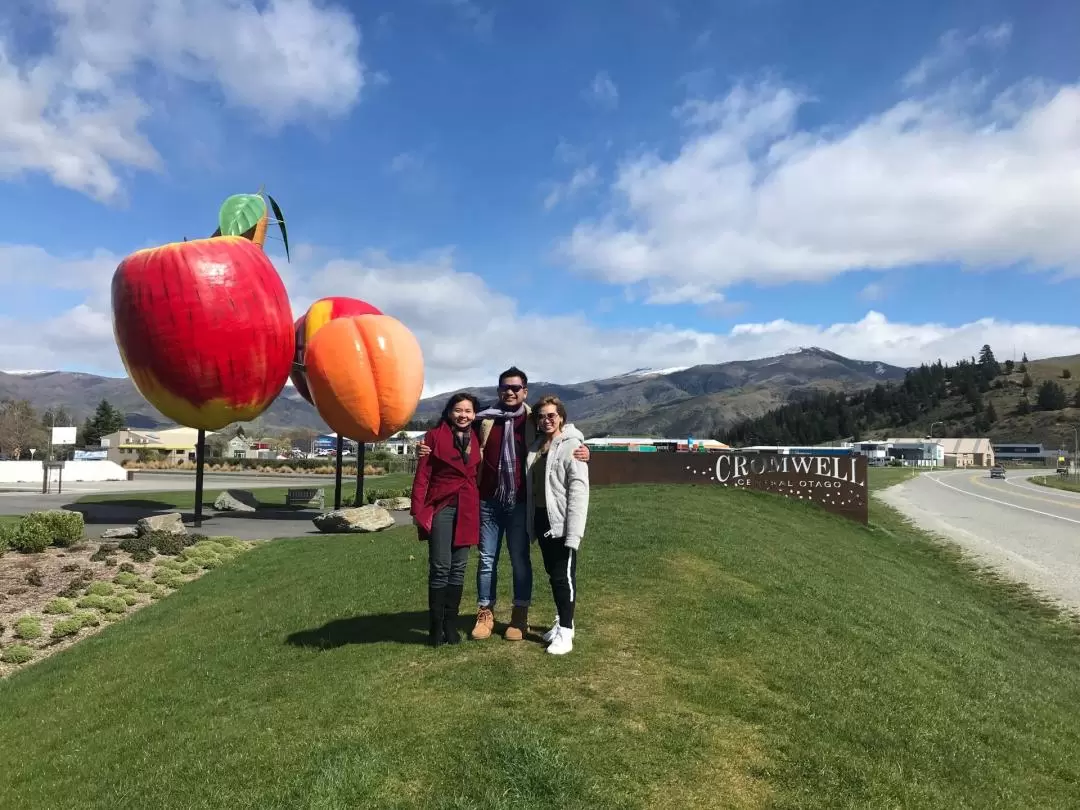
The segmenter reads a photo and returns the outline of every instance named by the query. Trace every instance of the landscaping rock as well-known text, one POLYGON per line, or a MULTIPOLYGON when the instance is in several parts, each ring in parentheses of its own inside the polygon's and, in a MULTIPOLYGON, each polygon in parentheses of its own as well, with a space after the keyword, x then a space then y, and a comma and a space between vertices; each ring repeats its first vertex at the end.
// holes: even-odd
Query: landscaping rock
POLYGON ((187 534, 187 528, 183 525, 181 513, 175 512, 146 517, 137 521, 137 529, 139 536, 155 531, 161 531, 176 534, 187 534))
POLYGON ((221 492, 215 500, 213 505, 214 509, 220 511, 253 512, 257 511, 258 502, 253 493, 243 490, 232 489, 221 492))
POLYGON ((322 533, 348 533, 377 532, 391 527, 396 523, 389 511, 379 505, 367 505, 362 507, 346 508, 325 513, 313 519, 313 523, 322 533))
POLYGON ((139 529, 135 526, 121 527, 108 529, 100 535, 102 539, 127 539, 139 536, 139 529))
POLYGON ((393 497, 395 498, 379 499, 375 501, 375 505, 391 511, 409 511, 411 508, 411 499, 404 497, 393 497))

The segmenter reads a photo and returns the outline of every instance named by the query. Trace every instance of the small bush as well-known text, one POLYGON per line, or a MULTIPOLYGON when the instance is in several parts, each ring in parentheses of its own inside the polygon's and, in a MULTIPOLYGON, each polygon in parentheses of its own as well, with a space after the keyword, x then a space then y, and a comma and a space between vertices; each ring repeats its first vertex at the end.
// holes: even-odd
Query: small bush
POLYGON ((17 620, 15 627, 15 635, 24 640, 31 640, 39 638, 43 635, 41 621, 38 617, 30 616, 24 616, 17 620))
POLYGON ((42 521, 31 518, 35 512, 20 521, 16 526, 10 540, 11 548, 24 553, 40 553, 53 543, 50 530, 42 521))
POLYGON ((80 596, 85 586, 83 580, 77 576, 76 578, 72 579, 64 589, 59 592, 58 596, 64 598, 76 598, 80 596))
POLYGON ((168 595, 168 591, 164 588, 160 586, 155 586, 153 590, 150 593, 151 598, 155 600, 160 599, 168 595))
POLYGON ((90 561, 95 562, 103 561, 116 553, 119 547, 118 543, 102 543, 90 558, 90 561))
POLYGON ((33 657, 34 653, 32 648, 25 644, 13 644, 3 650, 0 654, 0 661, 11 664, 22 664, 30 661, 33 657))
POLYGON ((77 563, 68 563, 61 567, 60 571, 67 573, 80 571, 80 565, 77 563))
POLYGON ((130 553, 131 557, 134 562, 144 563, 153 560, 156 555, 152 549, 139 549, 130 553))
POLYGON ((51 632, 51 638, 58 639, 78 634, 84 627, 83 623, 78 617, 72 617, 60 621, 55 624, 51 632))
POLYGON ((46 604, 43 610, 45 614, 71 614, 75 611, 75 606, 71 599, 67 598, 59 597, 51 600, 46 604))
POLYGON ((117 566, 117 557, 113 556, 107 556, 103 562, 104 566, 108 568, 112 568, 117 566))
POLYGON ((164 568, 159 568, 155 571, 153 579, 157 583, 173 589, 180 587, 183 583, 183 579, 178 572, 164 568))
POLYGON ((159 554, 172 556, 180 554, 188 545, 186 537, 178 534, 162 533, 158 533, 154 540, 154 546, 157 550, 159 554))
POLYGON ((111 596, 109 597, 104 597, 103 603, 103 609, 109 613, 125 613, 128 606, 125 600, 118 596, 111 596))
POLYGON ((126 605, 131 606, 138 604, 139 600, 135 595, 129 592, 127 592, 115 598, 122 598, 126 605))
POLYGON ((36 567, 31 569, 26 573, 25 582, 29 585, 36 587, 40 587, 44 585, 44 578, 40 570, 36 567))
POLYGON ((200 566, 193 562, 190 561, 183 564, 179 570, 181 574, 190 575, 196 574, 201 570, 200 566))
POLYGON ((125 562, 120 564, 119 569, 121 572, 128 573, 135 573, 136 570, 134 565, 129 562, 125 562))
POLYGON ((136 586, 140 579, 135 573, 125 571, 120 571, 113 580, 114 583, 125 588, 130 588, 136 586))
POLYGON ((156 585, 154 583, 147 580, 141 580, 136 587, 137 592, 145 594, 153 594, 156 589, 156 585))
POLYGON ((158 567, 171 570, 178 571, 183 567, 184 563, 176 559, 172 559, 161 562, 158 567))
POLYGON ((93 594, 82 597, 78 600, 77 605, 79 608, 90 609, 105 609, 106 602, 105 601, 107 597, 97 594, 93 594))
POLYGON ((0 557, 11 547, 11 543, 16 527, 11 524, 0 525, 0 557))
POLYGON ((150 551, 153 546, 151 534, 147 534, 130 538, 126 538, 120 542, 119 547, 122 550, 132 554, 138 551, 150 551))
POLYGON ((110 596, 116 591, 113 585, 109 583, 101 581, 94 582, 88 587, 87 592, 89 595, 110 596))
POLYGON ((47 532, 50 538, 50 542, 62 547, 70 547, 81 539, 85 528, 85 522, 82 514, 71 510, 54 509, 42 511, 31 512, 24 518, 23 523, 31 522, 41 525, 47 532))
POLYGON ((73 618, 79 620, 82 625, 86 627, 97 627, 100 623, 100 619, 97 614, 89 611, 81 611, 76 613, 73 618))

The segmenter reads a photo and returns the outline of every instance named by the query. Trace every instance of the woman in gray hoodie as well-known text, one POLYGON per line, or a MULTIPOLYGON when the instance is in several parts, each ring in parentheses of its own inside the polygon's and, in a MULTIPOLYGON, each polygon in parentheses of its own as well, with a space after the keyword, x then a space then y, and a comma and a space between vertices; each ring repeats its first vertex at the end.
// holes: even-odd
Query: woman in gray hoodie
POLYGON ((544 396, 532 411, 537 427, 537 441, 530 447, 526 460, 527 524, 530 540, 538 540, 551 585, 557 612, 554 625, 544 636, 548 653, 559 655, 571 652, 574 634, 574 611, 577 593, 576 569, 579 546, 585 529, 589 498, 588 464, 573 458, 574 451, 585 443, 583 434, 567 421, 566 407, 557 396, 544 396))

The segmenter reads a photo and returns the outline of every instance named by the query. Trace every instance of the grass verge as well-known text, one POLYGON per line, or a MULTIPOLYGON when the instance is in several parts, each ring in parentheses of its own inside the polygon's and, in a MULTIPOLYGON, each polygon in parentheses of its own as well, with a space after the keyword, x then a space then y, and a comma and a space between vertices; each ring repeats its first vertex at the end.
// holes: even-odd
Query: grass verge
MULTIPOLYGON (((868 528, 776 496, 698 486, 596 488, 580 563, 578 634, 572 655, 554 659, 533 642, 514 644, 497 638, 434 651, 424 647, 426 552, 406 527, 380 534, 275 541, 205 575, 162 603, 0 683, 0 751, 17 752, 0 771, 0 806, 424 808, 643 808, 1070 807, 1080 778, 1080 638, 1077 627, 1013 586, 983 575, 877 502, 868 528)), ((549 623, 554 610, 536 553, 533 624, 549 623)), ((507 618, 509 563, 503 556, 498 619, 507 618)), ((465 608, 473 594, 474 552, 467 581, 465 608)))
MULTIPOLYGON (((76 503, 87 504, 94 503, 145 508, 155 508, 194 509, 194 478, 190 489, 172 491, 146 492, 98 493, 80 497, 76 503)), ((404 473, 365 477, 365 493, 380 490, 400 490, 411 486, 413 475, 404 473)), ((254 494, 260 504, 260 508, 275 509, 284 509, 286 496, 289 487, 256 487, 247 489, 254 494)), ((332 508, 334 493, 333 481, 321 480, 299 488, 323 488, 328 506, 332 508)), ((343 481, 342 492, 342 505, 351 505, 356 492, 355 479, 350 482, 343 481)), ((203 498, 204 506, 209 509, 223 489, 206 489, 203 498)))
POLYGON ((1027 479, 1036 484, 1056 489, 1073 492, 1080 492, 1080 480, 1074 477, 1067 477, 1043 475, 1039 476, 1033 476, 1027 479))

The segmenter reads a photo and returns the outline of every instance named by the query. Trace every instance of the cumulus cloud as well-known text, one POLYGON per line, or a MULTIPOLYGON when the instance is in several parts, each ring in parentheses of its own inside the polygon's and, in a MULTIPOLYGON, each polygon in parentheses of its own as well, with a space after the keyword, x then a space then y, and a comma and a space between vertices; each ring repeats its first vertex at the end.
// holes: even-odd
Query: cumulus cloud
POLYGON ((966 37, 959 30, 953 29, 942 35, 935 51, 925 57, 902 78, 902 86, 909 88, 920 86, 936 75, 953 67, 971 50, 979 47, 996 49, 1006 46, 1011 39, 1012 27, 1010 23, 1001 23, 994 26, 987 26, 966 37))
POLYGON ((1080 228, 1076 227, 1080 182, 1080 84, 1055 85, 1029 80, 990 95, 983 85, 964 83, 906 99, 847 128, 804 129, 799 126, 799 111, 812 101, 799 89, 767 81, 737 85, 722 99, 692 99, 675 111, 685 130, 681 148, 671 157, 652 151, 624 159, 610 187, 610 204, 599 216, 579 223, 560 245, 560 254, 579 271, 612 283, 627 285, 659 281, 719 290, 740 282, 776 283, 821 280, 859 269, 893 270, 932 262, 982 268, 1022 266, 1073 273, 1080 269, 1080 228))
MULTIPOLYGON (((504 367, 516 363, 537 380, 572 382, 611 376, 642 366, 662 368, 771 356, 797 346, 819 346, 852 358, 882 361, 904 366, 941 358, 950 362, 973 355, 986 342, 1001 353, 1014 346, 1032 358, 1080 352, 1080 327, 984 319, 964 324, 892 322, 874 309, 855 322, 832 324, 797 323, 787 320, 738 324, 726 331, 701 331, 665 324, 636 328, 606 328, 595 325, 583 312, 553 314, 531 310, 512 298, 490 288, 481 277, 455 269, 453 251, 445 250, 403 260, 375 251, 352 257, 336 257, 303 243, 296 248, 292 265, 279 256, 273 257, 290 292, 294 313, 303 312, 314 299, 331 294, 363 298, 402 320, 416 333, 425 354, 428 395, 464 386, 490 384, 504 367)), ((44 299, 46 287, 84 299, 57 315, 0 319, 0 369, 74 369, 121 375, 123 371, 112 337, 108 284, 119 257, 100 250, 89 256, 55 256, 37 247, 0 245, 0 293, 12 289, 15 268, 24 277, 38 278, 44 299)))
POLYGON ((0 11, 0 22, 18 30, 6 15, 45 16, 54 37, 45 53, 20 53, 15 37, 0 40, 0 177, 15 177, 32 172, 45 173, 57 184, 108 202, 121 194, 120 172, 125 169, 159 170, 163 162, 141 127, 152 108, 144 87, 147 74, 214 87, 228 105, 254 112, 271 127, 317 114, 342 115, 356 103, 365 81, 365 69, 359 58, 360 33, 347 10, 309 0, 42 0, 17 0, 0 11))
POLYGON ((574 197, 579 193, 596 185, 599 179, 599 172, 595 165, 589 164, 576 169, 567 181, 553 184, 544 200, 545 209, 550 210, 560 204, 574 197))

